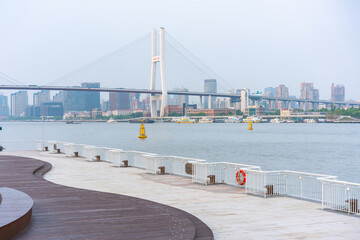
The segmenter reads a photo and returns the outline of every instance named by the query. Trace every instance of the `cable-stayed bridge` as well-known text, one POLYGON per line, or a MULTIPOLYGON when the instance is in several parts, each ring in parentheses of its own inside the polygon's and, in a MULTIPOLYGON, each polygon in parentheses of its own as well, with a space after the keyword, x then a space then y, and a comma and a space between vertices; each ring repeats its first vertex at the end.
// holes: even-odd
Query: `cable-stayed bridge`
POLYGON ((252 96, 248 90, 243 94, 225 93, 234 88, 186 49, 162 28, 158 31, 154 30, 150 33, 92 62, 46 84, 42 85, 25 85, 14 79, 4 74, 0 73, 0 82, 7 83, 6 85, 0 85, 0 89, 17 90, 46 90, 117 92, 140 93, 150 94, 150 104, 152 117, 157 116, 157 102, 161 101, 160 116, 164 115, 164 108, 167 104, 167 95, 178 95, 199 96, 201 102, 206 101, 211 102, 213 97, 220 97, 229 98, 234 102, 242 102, 251 105, 255 102, 266 101, 279 101, 287 103, 294 102, 301 104, 320 104, 344 106, 359 106, 360 103, 334 102, 326 100, 318 100, 286 98, 269 97, 256 94, 252 96), (217 91, 212 93, 204 92, 204 79, 217 79, 217 91), (99 82, 102 88, 85 88, 77 87, 84 82, 99 82), (185 87, 191 91, 172 91, 167 89, 183 88, 185 87), (160 82, 156 81, 158 78, 160 82))

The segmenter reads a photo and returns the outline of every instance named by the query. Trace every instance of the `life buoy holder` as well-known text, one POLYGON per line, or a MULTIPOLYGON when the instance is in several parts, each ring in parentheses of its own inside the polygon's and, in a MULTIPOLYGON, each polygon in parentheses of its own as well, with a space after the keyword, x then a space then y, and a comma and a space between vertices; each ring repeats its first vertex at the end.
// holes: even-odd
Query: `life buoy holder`
POLYGON ((246 182, 246 175, 245 171, 241 170, 240 170, 236 172, 236 180, 239 185, 244 185, 246 182))

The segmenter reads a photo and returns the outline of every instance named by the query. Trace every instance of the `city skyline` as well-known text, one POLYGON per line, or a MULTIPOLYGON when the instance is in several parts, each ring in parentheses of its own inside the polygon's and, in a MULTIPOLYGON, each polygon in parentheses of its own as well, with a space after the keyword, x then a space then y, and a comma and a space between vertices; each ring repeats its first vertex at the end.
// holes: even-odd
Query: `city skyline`
POLYGON ((26 5, 26 11, 33 14, 23 14, 24 5, 14 1, 3 1, 0 10, 0 32, 8 38, 0 38, 0 71, 9 75, 22 82, 29 84, 43 84, 56 79, 134 40, 158 26, 165 26, 173 36, 218 74, 234 88, 248 88, 255 92, 263 89, 265 84, 275 86, 281 83, 289 87, 289 95, 298 95, 300 89, 299 82, 313 82, 319 90, 321 99, 330 99, 330 94, 327 90, 330 83, 343 84, 347 87, 348 99, 360 100, 356 89, 360 89, 360 72, 358 68, 360 61, 360 49, 358 43, 360 39, 360 17, 358 13, 360 6, 359 1, 291 1, 277 0, 270 3, 263 1, 255 2, 231 1, 226 4, 213 1, 186 2, 188 4, 177 4, 175 8, 165 1, 155 1, 151 6, 139 0, 124 5, 115 1, 92 1, 75 3, 71 1, 63 1, 33 2, 26 5), (160 5, 166 14, 153 18, 152 9, 156 12, 160 5), (203 20, 199 21, 197 12, 201 10, 205 14, 203 20), (135 14, 127 10, 136 6, 138 10, 135 14), (94 13, 107 18, 94 18, 94 13), (182 18, 185 11, 187 18, 182 18), (267 8, 261 8, 262 3, 267 8), (45 65, 47 70, 43 71, 45 65))

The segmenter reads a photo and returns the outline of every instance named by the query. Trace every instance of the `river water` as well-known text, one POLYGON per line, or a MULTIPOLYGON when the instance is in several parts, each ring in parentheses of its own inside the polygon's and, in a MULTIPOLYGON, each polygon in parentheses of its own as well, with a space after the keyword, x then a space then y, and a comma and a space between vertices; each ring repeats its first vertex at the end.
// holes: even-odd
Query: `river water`
POLYGON ((0 125, 4 128, 0 133, 1 144, 5 147, 5 151, 28 149, 34 149, 35 144, 31 144, 25 140, 43 140, 43 126, 46 140, 53 140, 118 148, 126 150, 135 150, 155 153, 165 155, 172 155, 204 159, 208 161, 224 161, 235 162, 260 166, 264 170, 279 170, 283 169, 316 173, 320 173, 338 176, 340 180, 351 181, 360 183, 360 124, 273 124, 269 123, 253 124, 254 131, 247 130, 248 124, 185 124, 163 123, 146 124, 145 127, 148 138, 144 140, 137 139, 139 131, 139 124, 121 123, 108 123, 92 122, 77 124, 66 124, 62 122, 33 122, 4 122, 0 125))

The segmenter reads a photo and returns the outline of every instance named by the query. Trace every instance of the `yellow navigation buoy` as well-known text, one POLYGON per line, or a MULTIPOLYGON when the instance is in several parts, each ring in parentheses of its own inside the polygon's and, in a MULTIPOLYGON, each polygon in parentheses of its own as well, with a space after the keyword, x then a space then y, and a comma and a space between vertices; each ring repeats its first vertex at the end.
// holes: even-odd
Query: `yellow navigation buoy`
POLYGON ((248 130, 253 130, 252 125, 252 121, 249 121, 249 125, 248 130))
POLYGON ((145 134, 145 130, 143 122, 143 120, 141 120, 140 133, 141 134, 137 137, 142 139, 147 138, 147 135, 145 134))

